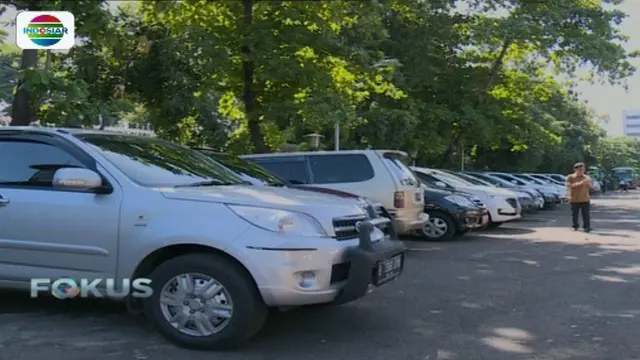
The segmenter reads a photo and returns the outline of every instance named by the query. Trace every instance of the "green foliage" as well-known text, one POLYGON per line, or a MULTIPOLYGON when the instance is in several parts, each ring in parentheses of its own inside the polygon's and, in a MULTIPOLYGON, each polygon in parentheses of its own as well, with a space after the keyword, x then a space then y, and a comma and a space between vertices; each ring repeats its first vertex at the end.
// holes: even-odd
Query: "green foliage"
MULTIPOLYGON (((566 171, 575 161, 601 162, 605 167, 615 163, 612 150, 639 148, 606 139, 593 121, 594 115, 572 90, 574 84, 557 80, 562 77, 570 78, 586 66, 593 80, 622 85, 635 70, 630 62, 638 54, 626 52, 620 44, 627 39, 618 26, 626 15, 618 10, 616 1, 565 0, 549 1, 501 0, 447 0, 281 1, 242 0, 230 1, 140 1, 113 14, 103 0, 53 1, 36 2, 39 9, 65 9, 76 14, 77 32, 83 43, 67 53, 41 53, 38 67, 15 72, 19 52, 5 46, 0 54, 1 99, 9 99, 17 79, 23 79, 41 121, 49 123, 96 125, 101 117, 108 125, 122 120, 140 124, 150 123, 160 136, 184 143, 238 153, 294 148, 307 148, 304 136, 315 131, 323 135, 323 147, 333 148, 334 124, 340 123, 342 148, 395 148, 416 154, 418 164, 456 166, 463 152, 470 167, 512 170, 566 171)), ((21 1, 16 4, 27 9, 33 2, 21 1)))

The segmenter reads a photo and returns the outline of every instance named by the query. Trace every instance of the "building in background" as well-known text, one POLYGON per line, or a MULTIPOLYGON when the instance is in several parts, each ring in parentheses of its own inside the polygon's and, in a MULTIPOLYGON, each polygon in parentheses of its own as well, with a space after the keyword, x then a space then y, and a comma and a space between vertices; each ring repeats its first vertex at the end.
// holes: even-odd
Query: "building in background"
POLYGON ((626 136, 636 137, 640 137, 640 109, 632 109, 623 111, 623 134, 626 136))

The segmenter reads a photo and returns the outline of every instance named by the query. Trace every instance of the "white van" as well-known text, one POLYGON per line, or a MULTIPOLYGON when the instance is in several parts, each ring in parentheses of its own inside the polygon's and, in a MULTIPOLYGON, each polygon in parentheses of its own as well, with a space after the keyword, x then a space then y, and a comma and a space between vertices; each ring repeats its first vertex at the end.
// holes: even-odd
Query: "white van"
POLYGON ((428 215, 424 213, 423 191, 417 178, 404 162, 407 156, 404 152, 392 150, 347 150, 343 151, 325 151, 257 154, 241 156, 255 162, 294 184, 309 184, 353 193, 380 203, 384 206, 391 216, 396 230, 400 234, 406 234, 422 227, 428 220, 428 215))

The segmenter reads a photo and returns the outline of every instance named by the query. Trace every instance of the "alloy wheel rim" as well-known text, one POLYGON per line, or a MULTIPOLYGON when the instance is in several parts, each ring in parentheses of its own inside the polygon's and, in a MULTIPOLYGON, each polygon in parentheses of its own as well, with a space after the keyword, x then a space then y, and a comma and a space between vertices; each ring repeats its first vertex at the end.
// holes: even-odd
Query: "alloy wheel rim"
POLYGON ((423 227, 423 232, 425 236, 432 238, 436 238, 444 236, 448 230, 448 224, 444 219, 432 216, 429 220, 423 227))
POLYGON ((163 287, 159 298, 161 310, 165 319, 170 325, 183 334, 196 337, 208 336, 222 331, 229 323, 233 315, 233 302, 228 290, 218 281, 210 276, 197 273, 184 273, 176 276, 167 281, 163 287))

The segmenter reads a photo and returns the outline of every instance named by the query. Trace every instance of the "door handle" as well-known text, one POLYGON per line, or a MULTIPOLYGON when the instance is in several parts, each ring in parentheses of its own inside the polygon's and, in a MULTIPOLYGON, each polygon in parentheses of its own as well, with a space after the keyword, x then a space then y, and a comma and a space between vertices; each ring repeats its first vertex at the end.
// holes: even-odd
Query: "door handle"
POLYGON ((0 207, 3 207, 9 204, 10 202, 10 200, 9 199, 4 197, 1 194, 0 197, 0 207))

